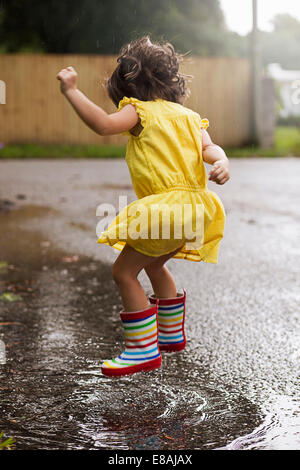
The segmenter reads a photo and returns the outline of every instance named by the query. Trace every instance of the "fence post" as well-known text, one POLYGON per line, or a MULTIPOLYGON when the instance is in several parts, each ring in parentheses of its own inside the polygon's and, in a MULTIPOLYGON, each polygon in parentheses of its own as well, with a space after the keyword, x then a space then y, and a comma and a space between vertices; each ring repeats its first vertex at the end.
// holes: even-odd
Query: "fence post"
POLYGON ((260 135, 261 133, 260 128, 261 120, 260 122, 261 114, 260 110, 261 96, 261 69, 260 56, 258 35, 257 16, 257 0, 252 0, 252 13, 253 17, 252 40, 252 106, 252 120, 251 118, 252 126, 252 142, 255 146, 260 144, 260 135))
POLYGON ((261 84, 261 91, 262 99, 260 112, 261 110, 260 121, 261 122, 260 129, 260 143, 262 147, 269 148, 273 146, 274 142, 274 138, 276 123, 276 103, 275 88, 275 84, 273 79, 268 77, 263 77, 261 84))
POLYGON ((6 85, 4 81, 2 80, 0 80, 0 104, 6 104, 6 85))

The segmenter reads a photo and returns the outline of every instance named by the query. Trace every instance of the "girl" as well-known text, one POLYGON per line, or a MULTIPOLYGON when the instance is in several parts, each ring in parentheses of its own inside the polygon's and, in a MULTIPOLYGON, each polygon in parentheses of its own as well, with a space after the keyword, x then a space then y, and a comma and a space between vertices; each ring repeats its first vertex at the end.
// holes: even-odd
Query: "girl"
POLYGON ((186 341, 184 329, 186 292, 178 293, 172 276, 165 264, 171 258, 217 263, 219 244, 223 236, 225 217, 223 205, 217 195, 207 189, 207 178, 203 160, 213 166, 208 178, 220 185, 229 180, 229 162, 223 150, 213 143, 207 131, 208 121, 182 105, 188 94, 185 76, 179 73, 179 63, 182 58, 169 43, 153 43, 147 35, 123 47, 117 60, 118 65, 107 83, 108 94, 119 110, 109 115, 102 109, 89 100, 77 87, 77 74, 71 66, 61 70, 57 76, 61 84, 61 90, 80 117, 89 127, 102 136, 121 133, 129 135, 126 157, 134 188, 138 199, 121 211, 107 229, 101 235, 97 242, 110 245, 122 251, 113 265, 112 274, 120 292, 124 308, 120 315, 125 331, 126 344, 124 352, 116 358, 105 361, 102 365, 102 373, 109 376, 119 376, 159 368, 161 364, 161 351, 179 351, 185 349, 186 341), (143 268, 152 283, 154 293, 148 300, 137 278, 143 268), (177 229, 190 227, 190 231, 181 232, 177 229), (196 244, 189 241, 196 238, 196 244))

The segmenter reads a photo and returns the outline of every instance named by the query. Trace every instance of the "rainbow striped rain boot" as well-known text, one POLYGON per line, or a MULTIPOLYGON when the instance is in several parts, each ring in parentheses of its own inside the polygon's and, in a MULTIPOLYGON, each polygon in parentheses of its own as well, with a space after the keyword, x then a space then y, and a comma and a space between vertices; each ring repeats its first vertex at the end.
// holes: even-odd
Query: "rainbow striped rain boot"
MULTIPOLYGON (((177 294, 177 297, 171 298, 158 299, 158 314, 159 336, 159 342, 158 342, 160 350, 172 352, 173 351, 180 351, 184 349, 186 345, 186 340, 184 328, 186 292, 183 288, 183 294, 177 294)), ((151 295, 149 298, 151 304, 155 304, 157 301, 156 295, 151 295)))
POLYGON ((161 367, 161 356, 158 344, 158 333, 157 310, 158 306, 156 302, 155 305, 141 311, 135 312, 121 312, 120 315, 123 325, 125 333, 125 349, 121 355, 113 359, 105 361, 102 365, 102 373, 107 376, 120 376, 132 374, 143 371, 149 371, 161 367))

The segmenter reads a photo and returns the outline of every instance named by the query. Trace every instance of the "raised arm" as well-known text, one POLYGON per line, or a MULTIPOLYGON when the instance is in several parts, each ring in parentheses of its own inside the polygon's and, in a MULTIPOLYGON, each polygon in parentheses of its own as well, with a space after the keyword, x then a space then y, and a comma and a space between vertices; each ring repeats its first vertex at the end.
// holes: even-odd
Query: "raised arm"
POLYGON ((229 170, 229 161, 223 149, 219 146, 213 143, 208 133, 205 129, 201 129, 202 135, 202 152, 203 160, 208 163, 214 166, 209 173, 209 180, 216 182, 218 184, 223 184, 228 181, 230 177, 229 170))
POLYGON ((83 121, 89 127, 94 131, 102 136, 122 133, 131 129, 137 124, 139 117, 133 105, 127 105, 119 112, 108 114, 100 107, 87 98, 77 87, 77 72, 71 66, 61 70, 56 77, 61 83, 61 91, 68 100, 78 115, 83 121))

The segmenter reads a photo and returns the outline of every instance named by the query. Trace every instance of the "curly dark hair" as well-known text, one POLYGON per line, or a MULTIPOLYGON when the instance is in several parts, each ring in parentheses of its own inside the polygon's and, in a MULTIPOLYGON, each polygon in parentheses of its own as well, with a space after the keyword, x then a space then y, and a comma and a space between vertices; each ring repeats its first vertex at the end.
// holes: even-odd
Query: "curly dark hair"
POLYGON ((116 106, 124 96, 136 98, 143 101, 151 101, 157 99, 162 99, 182 104, 184 100, 189 94, 189 90, 187 87, 187 79, 192 77, 179 73, 179 63, 182 61, 183 55, 176 53, 173 46, 168 42, 162 44, 156 43, 152 43, 149 36, 145 36, 141 38, 133 41, 127 45, 123 46, 117 59, 118 65, 111 76, 108 80, 106 85, 109 96, 116 106))

